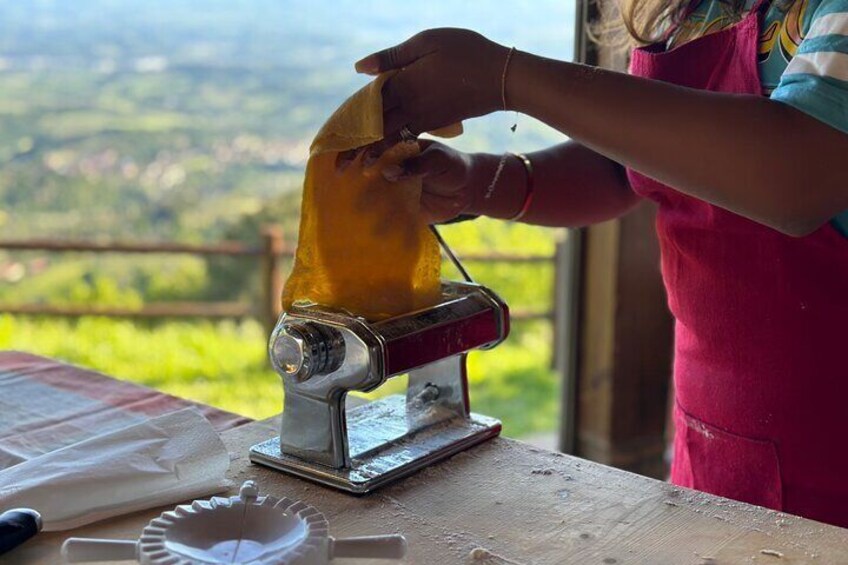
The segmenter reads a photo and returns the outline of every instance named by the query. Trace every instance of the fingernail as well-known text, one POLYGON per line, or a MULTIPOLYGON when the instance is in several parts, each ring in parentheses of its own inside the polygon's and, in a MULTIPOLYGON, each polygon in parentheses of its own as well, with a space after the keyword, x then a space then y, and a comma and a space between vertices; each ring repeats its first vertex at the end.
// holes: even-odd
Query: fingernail
POLYGON ((404 172, 403 168, 398 165, 390 165, 382 170, 382 174, 385 179, 391 182, 394 182, 398 180, 403 176, 404 172))
POLYGON ((370 57, 365 58, 355 63, 355 69, 357 73, 362 73, 372 75, 379 74, 379 69, 375 60, 370 57))

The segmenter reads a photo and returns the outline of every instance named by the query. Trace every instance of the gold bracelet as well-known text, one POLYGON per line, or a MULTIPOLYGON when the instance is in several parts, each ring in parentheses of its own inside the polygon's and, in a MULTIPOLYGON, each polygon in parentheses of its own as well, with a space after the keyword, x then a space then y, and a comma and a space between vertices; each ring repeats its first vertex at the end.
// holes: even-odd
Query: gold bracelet
POLYGON ((526 184, 526 190, 523 202, 521 207, 517 213, 508 219, 510 221, 517 221, 524 217, 528 211, 533 201, 534 191, 534 179, 532 162, 530 160, 526 155, 517 153, 510 153, 522 163, 525 170, 527 183, 526 184))

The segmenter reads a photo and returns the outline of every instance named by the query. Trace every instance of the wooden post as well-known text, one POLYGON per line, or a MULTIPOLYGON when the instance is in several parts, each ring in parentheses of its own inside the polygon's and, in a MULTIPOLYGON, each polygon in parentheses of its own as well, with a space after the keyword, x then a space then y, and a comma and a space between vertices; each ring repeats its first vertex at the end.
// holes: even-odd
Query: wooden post
POLYGON ((265 226, 262 230, 262 253, 261 257, 263 290, 262 303, 260 309, 260 316, 266 331, 266 336, 270 337, 281 311, 281 299, 283 282, 280 265, 281 261, 281 255, 284 250, 284 238, 282 230, 279 226, 265 226))
POLYGON ((654 210, 652 205, 645 203, 625 218, 587 228, 582 251, 584 257, 580 288, 580 323, 578 331, 579 362, 576 392, 576 454, 590 459, 656 477, 664 476, 664 435, 668 388, 672 366, 672 324, 659 272, 659 254, 656 239, 653 234, 654 210))
MULTIPOLYGON (((664 434, 668 388, 672 367, 672 321, 666 305, 666 298, 659 271, 659 253, 654 226, 655 206, 645 203, 625 217, 584 229, 579 252, 581 263, 576 334, 576 382, 574 386, 574 453, 586 458, 655 477, 662 477, 665 472, 663 458, 665 439, 664 434)), ((624 71, 627 65, 627 54, 613 46, 595 44, 589 41, 586 22, 596 20, 599 15, 597 4, 586 0, 578 0, 578 29, 576 54, 583 63, 624 71)))
POLYGON ((576 448, 576 398, 578 355, 577 341, 580 287, 582 229, 571 229, 557 242, 555 260, 553 334, 554 338, 553 351, 553 367, 560 377, 561 388, 560 397, 560 423, 558 437, 558 449, 566 453, 574 453, 576 448))

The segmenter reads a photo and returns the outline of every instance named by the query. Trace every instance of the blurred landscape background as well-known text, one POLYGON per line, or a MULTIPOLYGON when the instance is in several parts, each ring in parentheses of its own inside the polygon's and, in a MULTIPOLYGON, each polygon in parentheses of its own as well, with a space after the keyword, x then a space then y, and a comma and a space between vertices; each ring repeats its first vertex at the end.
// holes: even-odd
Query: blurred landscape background
MULTIPOLYGON (((507 45, 561 59, 572 57, 573 3, 547 0, 404 3, 388 1, 216 0, 23 0, 0 4, 0 240, 43 238, 103 241, 213 243, 230 239, 258 246, 263 225, 280 225, 287 243, 296 242, 302 177, 311 138, 331 112, 368 79, 353 73, 354 60, 432 26, 469 27, 507 45)), ((212 321, 200 319, 142 321, 91 316, 72 318, 0 314, 0 349, 20 349, 62 359, 256 418, 270 416, 281 409, 280 379, 267 367, 264 329, 257 320, 212 321)), ((261 285, 256 261, 239 258, 0 251, 0 304, 115 305, 136 309, 154 301, 259 301, 261 285)), ((476 410, 504 419, 506 435, 519 436, 553 429, 557 411, 557 380, 551 369, 551 327, 547 319, 516 323, 509 341, 492 352, 471 355, 472 400, 476 410)), ((444 228, 444 236, 460 254, 486 252, 552 254, 561 231, 483 220, 444 228)), ((551 309, 553 265, 540 263, 487 264, 467 264, 476 279, 499 292, 514 309, 541 312, 551 309)), ((500 114, 466 123, 466 134, 452 143, 468 151, 531 151, 563 140, 562 135, 526 117, 520 116, 516 133, 509 132, 515 116, 500 114)), ((456 276, 446 265, 445 276, 456 276)))

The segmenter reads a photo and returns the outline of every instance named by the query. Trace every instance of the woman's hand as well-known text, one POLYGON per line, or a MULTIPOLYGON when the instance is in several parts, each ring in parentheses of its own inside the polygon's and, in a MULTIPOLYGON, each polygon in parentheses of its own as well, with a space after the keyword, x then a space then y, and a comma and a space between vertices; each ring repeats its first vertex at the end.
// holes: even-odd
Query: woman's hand
POLYGON ((422 216, 430 224, 439 223, 450 220, 467 211, 473 200, 472 180, 473 162, 472 156, 455 150, 443 144, 428 140, 419 140, 419 144, 422 150, 420 154, 407 160, 400 165, 389 166, 382 171, 383 177, 392 182, 413 177, 421 177, 423 186, 421 201, 422 216))
MULTIPOLYGON (((471 30, 444 28, 423 31, 403 43, 368 56, 356 63, 357 72, 373 75, 392 70, 399 72, 386 81, 382 89, 383 105, 384 140, 369 147, 365 157, 366 166, 375 160, 387 149, 401 140, 400 132, 405 127, 415 135, 447 126, 469 118, 488 114, 502 107, 501 85, 503 68, 508 54, 508 49, 471 30)), ((346 155, 341 160, 350 160, 352 156, 346 155)))

